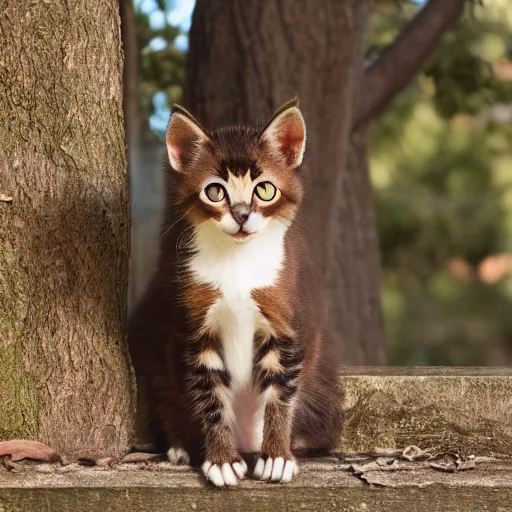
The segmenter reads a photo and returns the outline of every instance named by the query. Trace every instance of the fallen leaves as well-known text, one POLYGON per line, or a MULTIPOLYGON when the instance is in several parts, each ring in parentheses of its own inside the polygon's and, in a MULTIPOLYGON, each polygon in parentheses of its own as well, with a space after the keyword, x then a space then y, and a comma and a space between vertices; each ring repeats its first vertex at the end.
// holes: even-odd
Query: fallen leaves
POLYGON ((441 461, 431 462, 429 464, 430 467, 436 470, 441 471, 452 473, 459 471, 463 471, 477 468, 474 458, 470 456, 468 459, 464 460, 456 453, 446 453, 441 461))
POLYGON ((4 459, 5 456, 9 456, 9 461, 15 462, 25 459, 30 459, 48 462, 61 462, 61 457, 52 448, 38 441, 20 440, 12 440, 0 442, 0 458, 4 459))
POLYGON ((403 459, 410 461, 416 460, 424 458, 428 458, 427 452, 418 447, 414 445, 410 445, 403 450, 401 455, 403 459))
POLYGON ((17 467, 15 465, 11 463, 11 459, 10 455, 5 455, 1 457, 0 456, 0 461, 2 465, 7 471, 11 471, 17 467))
POLYGON ((122 463, 134 463, 147 462, 166 459, 166 458, 163 454, 144 452, 131 452, 124 456, 121 460, 122 463))
POLYGON ((432 469, 449 473, 454 473, 477 468, 475 458, 471 456, 464 458, 455 452, 445 451, 423 450, 415 445, 411 445, 401 450, 388 450, 367 454, 366 457, 358 456, 356 458, 348 456, 347 459, 353 459, 348 469, 353 475, 370 484, 376 484, 383 479, 373 477, 382 472, 408 471, 420 469, 432 469))
POLYGON ((92 467, 96 466, 106 468, 111 468, 115 466, 116 462, 115 457, 104 457, 99 459, 83 458, 78 458, 78 464, 81 466, 92 467))
POLYGON ((145 452, 130 452, 118 460, 111 457, 107 457, 99 459, 83 458, 78 458, 78 464, 81 466, 88 466, 113 467, 118 464, 123 464, 127 463, 130 464, 145 463, 150 464, 151 462, 167 460, 166 454, 145 452))
MULTIPOLYGON (((482 457, 464 457, 453 451, 448 450, 430 449, 424 450, 413 444, 401 450, 389 449, 366 453, 339 454, 332 458, 339 469, 341 458, 343 470, 351 472, 354 476, 372 486, 385 487, 401 485, 415 475, 419 483, 444 477, 440 475, 433 476, 436 472, 455 473, 475 469, 477 464, 482 462, 482 457)), ((56 471, 73 470, 74 467, 89 466, 102 470, 113 469, 124 469, 131 467, 150 470, 167 467, 168 463, 165 454, 137 451, 132 452, 119 459, 108 457, 97 459, 81 458, 74 464, 68 464, 50 447, 38 441, 18 440, 0 442, 0 468, 15 472, 23 466, 16 462, 26 459, 52 463, 61 462, 56 471)), ((57 466, 51 464, 40 464, 41 469, 46 471, 57 466)))

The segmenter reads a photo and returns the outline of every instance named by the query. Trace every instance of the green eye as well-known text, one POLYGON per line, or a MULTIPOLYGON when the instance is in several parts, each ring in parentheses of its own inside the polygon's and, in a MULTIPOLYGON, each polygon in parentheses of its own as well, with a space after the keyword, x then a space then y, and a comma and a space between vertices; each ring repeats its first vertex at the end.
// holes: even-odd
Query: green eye
POLYGON ((258 184, 255 188, 255 192, 258 197, 259 198, 264 201, 271 201, 275 197, 277 192, 277 188, 271 183, 267 181, 268 182, 263 182, 258 184))
POLYGON ((210 201, 214 202, 218 202, 222 201, 225 197, 225 192, 224 188, 220 185, 215 183, 208 185, 205 189, 205 194, 210 201))

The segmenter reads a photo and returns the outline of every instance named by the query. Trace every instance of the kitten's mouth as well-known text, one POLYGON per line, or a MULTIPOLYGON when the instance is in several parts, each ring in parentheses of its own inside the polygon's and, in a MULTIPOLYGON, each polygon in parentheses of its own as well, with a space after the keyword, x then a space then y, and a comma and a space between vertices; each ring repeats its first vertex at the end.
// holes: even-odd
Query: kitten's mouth
POLYGON ((236 234, 232 235, 233 238, 235 242, 240 243, 245 243, 251 239, 254 235, 254 233, 248 233, 240 229, 236 234))

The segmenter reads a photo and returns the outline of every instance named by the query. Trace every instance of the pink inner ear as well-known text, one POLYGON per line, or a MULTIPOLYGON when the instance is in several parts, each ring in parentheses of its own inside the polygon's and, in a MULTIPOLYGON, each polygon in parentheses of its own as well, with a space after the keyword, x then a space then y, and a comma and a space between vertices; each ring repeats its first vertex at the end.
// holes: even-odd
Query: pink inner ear
POLYGON ((183 164, 183 162, 181 158, 181 153, 180 148, 176 147, 169 147, 169 150, 172 155, 173 159, 178 163, 180 169, 182 168, 183 164))
POLYGON ((294 165, 298 159, 304 139, 304 135, 301 123, 291 123, 282 130, 278 137, 281 151, 286 158, 288 165, 294 165))

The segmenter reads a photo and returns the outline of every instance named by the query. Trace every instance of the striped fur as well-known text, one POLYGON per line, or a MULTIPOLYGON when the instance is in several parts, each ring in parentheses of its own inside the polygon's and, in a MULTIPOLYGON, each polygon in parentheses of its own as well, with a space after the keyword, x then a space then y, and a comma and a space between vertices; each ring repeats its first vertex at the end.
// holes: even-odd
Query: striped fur
POLYGON ((324 331, 322 292, 314 269, 300 215, 300 205, 304 191, 302 161, 305 140, 304 123, 295 103, 277 112, 262 133, 253 127, 229 127, 213 132, 206 131, 184 110, 172 116, 166 141, 174 168, 166 167, 168 202, 162 230, 162 249, 158 270, 146 295, 130 321, 129 341, 136 372, 149 375, 155 423, 167 438, 170 458, 201 463, 205 477, 216 485, 234 485, 248 471, 241 453, 261 452, 253 473, 256 478, 275 481, 289 481, 298 469, 291 449, 294 439, 308 449, 330 449, 336 444, 341 419, 340 392, 336 380, 336 359, 324 331), (258 199, 252 189, 268 180, 279 190, 269 201, 258 199), (220 184, 212 199, 205 191, 210 184, 220 184))

